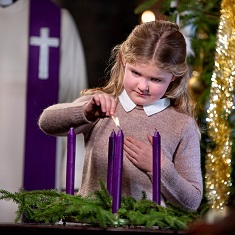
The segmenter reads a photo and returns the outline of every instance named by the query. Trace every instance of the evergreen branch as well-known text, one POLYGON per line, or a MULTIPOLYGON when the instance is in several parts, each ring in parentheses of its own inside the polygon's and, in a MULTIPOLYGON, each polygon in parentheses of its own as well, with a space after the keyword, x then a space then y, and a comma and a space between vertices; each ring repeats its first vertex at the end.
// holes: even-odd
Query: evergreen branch
POLYGON ((150 200, 146 200, 146 193, 143 192, 141 201, 138 201, 132 197, 122 197, 121 207, 116 214, 112 214, 112 200, 103 182, 100 179, 101 190, 97 190, 86 197, 82 197, 79 195, 71 195, 64 193, 60 193, 55 190, 45 190, 25 191, 21 189, 15 193, 11 193, 5 190, 0 190, 0 200, 11 200, 18 204, 17 216, 15 221, 17 222, 22 218, 24 222, 52 224, 59 222, 59 221, 81 223, 86 223, 105 228, 106 227, 143 226, 150 228, 156 226, 162 229, 172 229, 183 230, 187 228, 188 224, 195 220, 200 218, 200 214, 197 212, 187 212, 173 206, 168 203, 167 207, 163 207, 150 200))

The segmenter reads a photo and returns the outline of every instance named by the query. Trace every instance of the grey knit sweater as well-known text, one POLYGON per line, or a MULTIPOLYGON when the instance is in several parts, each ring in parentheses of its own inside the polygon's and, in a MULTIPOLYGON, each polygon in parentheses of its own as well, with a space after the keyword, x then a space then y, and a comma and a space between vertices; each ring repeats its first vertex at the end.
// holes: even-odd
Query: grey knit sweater
MULTIPOLYGON (((125 136, 131 136, 148 143, 147 137, 147 133, 153 134, 156 128, 161 136, 161 147, 167 159, 161 169, 161 189, 162 199, 170 202, 184 209, 191 211, 197 210, 202 200, 203 188, 200 155, 200 138, 193 118, 178 112, 171 106, 168 107, 162 111, 148 117, 145 113, 142 107, 138 107, 127 113, 119 102, 116 111, 115 116, 119 118, 121 128, 125 136)), ((90 122, 85 118, 82 107, 91 98, 88 96, 84 96, 77 99, 73 103, 56 104, 44 110, 39 119, 39 126, 47 135, 67 135, 69 128, 74 127, 76 133, 84 133, 85 153, 84 164, 81 187, 78 193, 83 196, 100 189, 99 179, 106 183, 107 179, 108 147, 109 136, 114 129, 117 133, 117 128, 111 117, 100 119, 94 122, 90 122)), ((131 196, 139 200, 142 198, 142 191, 146 192, 148 199, 152 199, 152 173, 148 172, 144 172, 133 165, 124 153, 123 161, 122 196, 131 196)))

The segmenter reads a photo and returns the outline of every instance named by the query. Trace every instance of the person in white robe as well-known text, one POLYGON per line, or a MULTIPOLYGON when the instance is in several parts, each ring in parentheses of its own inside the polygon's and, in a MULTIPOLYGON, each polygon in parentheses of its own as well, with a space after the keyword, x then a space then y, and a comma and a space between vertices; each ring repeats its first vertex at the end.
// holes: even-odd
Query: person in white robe
MULTIPOLYGON (((24 171, 24 151, 25 129, 26 107, 27 74, 28 42, 29 0, 19 0, 15 1, 9 0, 0 0, 0 188, 12 192, 16 192, 22 187, 24 171)), ((61 52, 59 74, 59 102, 70 102, 80 95, 80 91, 88 87, 85 56, 83 47, 79 32, 71 15, 67 9, 62 8, 61 23, 61 52)), ((64 137, 58 137, 57 142, 56 171, 56 181, 55 185, 58 190, 64 190, 66 183, 66 152, 67 139, 64 137)), ((78 134, 76 148, 75 185, 75 189, 79 189, 83 160, 84 150, 83 137, 78 134)), ((14 222, 16 217, 15 213, 18 209, 18 205, 10 201, 0 200, 0 222, 14 222)))

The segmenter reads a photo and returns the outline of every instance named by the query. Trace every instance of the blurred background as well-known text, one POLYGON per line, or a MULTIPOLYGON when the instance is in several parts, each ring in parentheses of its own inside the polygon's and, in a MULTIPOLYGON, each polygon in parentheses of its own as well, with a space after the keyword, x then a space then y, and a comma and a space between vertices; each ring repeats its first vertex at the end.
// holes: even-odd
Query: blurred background
POLYGON ((99 85, 103 82, 104 75, 104 71, 106 67, 106 63, 110 55, 112 47, 119 43, 121 43, 131 31, 134 26, 139 23, 139 15, 134 13, 134 10, 139 3, 138 1, 133 0, 129 1, 123 0, 91 0, 85 1, 75 0, 53 0, 61 6, 69 10, 73 17, 76 23, 84 46, 85 54, 86 58, 89 87, 93 87, 99 85))

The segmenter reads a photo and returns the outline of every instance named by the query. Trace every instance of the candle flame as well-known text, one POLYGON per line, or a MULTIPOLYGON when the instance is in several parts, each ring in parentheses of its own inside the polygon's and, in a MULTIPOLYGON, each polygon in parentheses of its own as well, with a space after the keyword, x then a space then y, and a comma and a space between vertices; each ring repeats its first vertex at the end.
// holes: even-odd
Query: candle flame
POLYGON ((116 117, 112 116, 113 121, 115 122, 116 126, 120 128, 120 125, 118 117, 114 118, 116 117))

